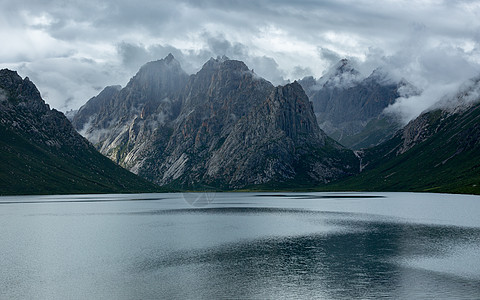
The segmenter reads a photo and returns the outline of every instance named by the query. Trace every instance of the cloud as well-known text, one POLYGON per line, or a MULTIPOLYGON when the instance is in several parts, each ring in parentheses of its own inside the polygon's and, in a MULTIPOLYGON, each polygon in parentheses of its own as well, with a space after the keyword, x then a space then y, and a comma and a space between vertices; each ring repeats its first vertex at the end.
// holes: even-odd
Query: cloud
POLYGON ((299 79, 303 78, 307 76, 311 76, 313 73, 313 72, 310 67, 295 66, 292 72, 293 76, 293 78, 299 79))
POLYGON ((461 86, 472 78, 480 75, 480 64, 472 60, 468 53, 462 48, 453 46, 445 43, 436 44, 431 42, 430 37, 426 34, 422 34, 422 40, 416 39, 398 52, 390 56, 385 56, 370 59, 382 64, 382 67, 388 70, 396 80, 405 79, 414 85, 423 92, 419 95, 398 98, 396 102, 386 109, 387 112, 399 114, 403 121, 406 123, 416 117, 421 113, 432 108, 438 107, 437 103, 446 97, 453 97, 458 91, 461 86))
POLYGON ((21 76, 28 76, 37 86, 41 92, 42 98, 54 108, 62 111, 66 111, 73 108, 77 108, 84 104, 88 99, 98 94, 105 86, 119 82, 126 82, 129 76, 122 68, 104 63, 99 63, 86 59, 78 59, 69 57, 63 58, 51 58, 33 62, 17 65, 16 68, 21 76))
POLYGON ((335 64, 341 59, 344 58, 337 53, 336 52, 329 49, 328 48, 318 47, 317 50, 319 54, 320 57, 327 62, 328 66, 331 66, 335 64))
POLYGON ((480 61, 480 4, 475 1, 462 0, 452 1, 440 1, 423 0, 412 3, 404 0, 394 1, 301 0, 297 1, 277 0, 253 1, 189 0, 177 1, 119 0, 113 1, 3 0, 0 15, 0 40, 5 41, 0 49, 0 66, 18 70, 22 76, 29 76, 37 85, 51 106, 62 110, 76 108, 97 93, 97 87, 114 84, 125 84, 144 63, 164 57, 172 52, 188 73, 195 73, 209 57, 223 55, 244 61, 259 74, 276 85, 308 75, 319 77, 341 58, 347 57, 356 63, 364 76, 379 66, 389 70, 393 77, 406 79, 423 89, 430 98, 398 101, 398 112, 409 111, 406 107, 414 109, 416 101, 422 101, 418 109, 432 102, 437 86, 457 87, 459 82, 477 74, 480 61))

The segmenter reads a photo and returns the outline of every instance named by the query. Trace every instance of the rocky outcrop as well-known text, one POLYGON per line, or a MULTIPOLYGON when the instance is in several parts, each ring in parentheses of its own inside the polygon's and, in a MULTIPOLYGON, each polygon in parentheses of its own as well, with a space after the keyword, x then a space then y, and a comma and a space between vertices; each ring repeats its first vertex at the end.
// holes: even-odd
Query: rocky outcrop
POLYGON ((355 173, 357 163, 354 158, 347 161, 339 161, 339 153, 344 151, 342 147, 326 136, 319 128, 314 116, 312 106, 300 85, 295 83, 277 87, 268 97, 247 115, 240 120, 229 135, 220 149, 214 153, 207 166, 207 176, 218 181, 227 179, 227 184, 239 187, 244 186, 267 183, 271 181, 282 182, 291 180, 299 182, 303 180, 326 183, 334 179, 355 173))
POLYGON ((0 168, 0 193, 5 194, 59 193, 111 192, 132 191, 148 191, 155 190, 154 186, 116 165, 101 155, 88 141, 78 134, 67 119, 62 113, 50 108, 42 99, 40 93, 32 82, 28 78, 22 79, 16 72, 4 69, 0 71, 0 128, 2 139, 0 143, 0 154, 2 161, 0 168))
POLYGON ((85 136, 94 143, 101 152, 141 176, 160 184, 184 188, 205 185, 224 188, 239 188, 261 184, 268 184, 299 180, 311 184, 326 182, 357 172, 355 155, 327 137, 317 125, 311 104, 298 83, 276 88, 269 82, 258 76, 242 62, 222 57, 208 60, 198 73, 187 78, 174 58, 170 55, 154 64, 145 65, 156 69, 144 74, 144 66, 123 90, 118 92, 100 111, 98 115, 89 114, 85 108, 92 104, 87 103, 73 121, 91 118, 90 127, 84 131, 85 136), (164 77, 175 78, 176 85, 157 85, 155 81, 166 82, 164 77), (342 162, 339 156, 349 158, 342 162), (150 86, 158 86, 153 91, 150 86))
POLYGON ((85 137, 96 146, 101 153, 130 170, 137 173, 147 158, 153 155, 151 151, 158 152, 158 147, 166 143, 173 127, 172 122, 178 116, 181 106, 181 100, 180 93, 184 88, 188 80, 188 76, 171 54, 164 59, 147 63, 139 71, 129 82, 125 88, 115 87, 108 87, 97 96, 89 100, 79 111, 75 116, 72 122, 75 128, 85 137))

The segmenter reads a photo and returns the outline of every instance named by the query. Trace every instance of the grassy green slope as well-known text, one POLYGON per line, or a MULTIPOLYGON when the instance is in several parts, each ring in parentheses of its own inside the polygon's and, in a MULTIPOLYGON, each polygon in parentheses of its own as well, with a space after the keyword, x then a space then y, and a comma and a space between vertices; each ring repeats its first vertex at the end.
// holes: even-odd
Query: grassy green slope
POLYGON ((75 153, 70 153, 65 149, 66 153, 55 153, 44 147, 31 143, 28 139, 0 124, 0 195, 29 194, 55 194, 78 193, 102 193, 125 192, 148 192, 159 191, 158 187, 140 178, 115 164, 91 147, 85 151, 79 151, 75 153))
POLYGON ((464 193, 480 194, 480 106, 478 105, 465 113, 451 115, 446 118, 439 110, 429 113, 431 128, 440 128, 437 132, 423 142, 418 144, 403 154, 396 156, 394 150, 402 141, 399 136, 368 151, 366 157, 371 163, 365 171, 356 176, 334 183, 326 188, 332 190, 392 191, 418 191, 464 193))

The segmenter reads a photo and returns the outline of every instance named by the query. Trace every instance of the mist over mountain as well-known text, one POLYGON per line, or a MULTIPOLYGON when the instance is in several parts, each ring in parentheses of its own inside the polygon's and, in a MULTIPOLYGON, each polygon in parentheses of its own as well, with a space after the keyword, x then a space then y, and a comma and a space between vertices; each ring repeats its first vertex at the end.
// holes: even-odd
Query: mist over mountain
POLYGON ((67 119, 62 113, 50 108, 43 100, 35 85, 27 78, 23 79, 14 71, 3 69, 0 73, 0 147, 0 156, 2 160, 0 167, 0 194, 90 193, 149 191, 159 190, 155 186, 116 165, 96 151, 94 147, 84 138, 78 134, 67 119))
POLYGON ((104 154, 128 169, 156 183, 178 187, 194 187, 199 184, 230 188, 236 188, 301 181, 306 184, 323 183, 358 172, 358 162, 354 154, 325 135, 316 122, 312 106, 299 83, 276 87, 257 75, 242 62, 220 57, 207 61, 198 73, 188 77, 171 54, 162 60, 146 64, 130 81, 126 87, 117 92, 104 92, 88 101, 79 111, 73 120, 74 126, 104 154))
POLYGON ((404 191, 417 191, 471 193, 480 194, 480 81, 477 77, 465 84, 458 93, 438 100, 439 107, 425 112, 410 122, 387 141, 373 148, 356 151, 360 159, 362 173, 339 184, 340 189, 404 191))
POLYGON ((397 98, 420 92, 414 86, 404 80, 396 81, 384 70, 380 68, 376 69, 365 79, 349 60, 342 59, 328 71, 325 75, 318 79, 307 77, 301 80, 300 83, 313 103, 314 109, 320 128, 340 143, 353 149, 358 149, 373 146, 393 135, 402 125, 397 114, 385 114, 383 110, 395 103, 397 98))
POLYGON ((187 75, 173 56, 169 55, 163 59, 145 64, 125 87, 109 86, 92 98, 74 114, 71 125, 63 114, 49 108, 32 82, 9 70, 0 70, 0 114, 2 137, 0 153, 6 162, 1 171, 3 193, 47 193, 137 191, 156 190, 154 186, 115 165, 111 160, 146 179, 169 188, 182 189, 214 188, 225 189, 260 188, 268 189, 313 187, 333 183, 332 189, 424 190, 478 193, 479 121, 480 80, 474 78, 464 83, 455 94, 447 94, 435 100, 436 104, 405 126, 388 111, 400 99, 415 97, 423 92, 404 80, 396 81, 380 67, 364 78, 347 60, 342 60, 322 78, 307 77, 300 81, 276 87, 250 70, 243 62, 222 57, 210 58, 195 75, 187 75), (334 128, 333 136, 353 148, 368 147, 354 152, 345 148, 322 130, 321 125, 328 130, 334 128), (99 154, 90 143, 79 135, 75 130, 85 136, 106 158, 99 154), (309 101, 307 94, 312 94, 313 103, 309 101), (334 135, 342 129, 342 136, 334 135))

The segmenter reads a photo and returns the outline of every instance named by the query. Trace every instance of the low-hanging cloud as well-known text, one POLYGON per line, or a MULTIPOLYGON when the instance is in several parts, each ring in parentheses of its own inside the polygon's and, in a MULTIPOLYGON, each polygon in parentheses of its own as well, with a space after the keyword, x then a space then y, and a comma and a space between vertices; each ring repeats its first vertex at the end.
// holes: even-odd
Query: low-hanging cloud
MULTIPOLYGON (((479 42, 475 39, 475 45, 468 51, 461 47, 441 40, 437 40, 432 30, 422 23, 409 24, 409 34, 405 36, 403 40, 399 41, 397 48, 389 53, 377 47, 369 47, 363 57, 348 57, 362 74, 361 77, 365 77, 378 68, 388 76, 390 81, 395 82, 405 81, 411 84, 402 86, 399 90, 400 97, 393 104, 386 108, 385 113, 397 115, 404 124, 426 111, 444 106, 448 103, 449 106, 455 105, 458 92, 473 78, 480 76, 480 64, 478 48, 479 42)), ((337 59, 340 55, 331 50, 321 48, 319 52, 322 56, 337 59)), ((470 101, 476 94, 470 93, 470 101)))
POLYGON ((433 108, 437 108, 444 98, 453 98, 462 86, 472 78, 480 75, 480 64, 472 59, 470 55, 461 48, 446 44, 441 44, 437 45, 428 41, 429 37, 424 34, 425 41, 416 43, 416 47, 407 47, 388 57, 376 58, 377 61, 382 61, 382 67, 388 70, 391 75, 397 80, 405 79, 420 90, 420 94, 416 95, 411 93, 402 96, 393 104, 386 109, 387 112, 399 114, 401 119, 406 123, 425 111, 433 108))

